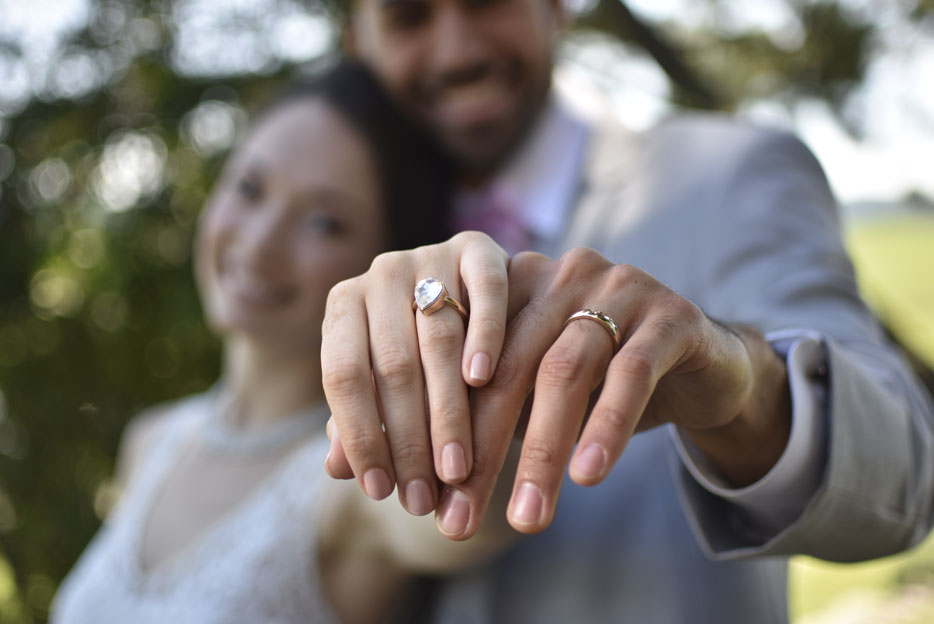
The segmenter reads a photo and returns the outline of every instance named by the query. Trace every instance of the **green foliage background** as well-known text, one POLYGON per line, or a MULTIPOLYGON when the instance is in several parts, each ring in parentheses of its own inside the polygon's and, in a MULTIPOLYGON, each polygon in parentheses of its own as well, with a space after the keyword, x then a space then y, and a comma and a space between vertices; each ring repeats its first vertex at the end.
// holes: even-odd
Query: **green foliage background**
MULTIPOLYGON (((108 502, 108 486, 120 433, 127 420, 146 406, 204 389, 217 377, 219 342, 205 330, 191 276, 190 247, 198 215, 226 145, 207 145, 193 129, 201 112, 220 109, 202 133, 211 139, 211 122, 243 126, 243 111, 266 99, 284 83, 318 68, 329 55, 298 59, 269 52, 255 64, 209 71, 185 71, 177 61, 178 6, 185 1, 93 0, 87 26, 68 34, 51 66, 71 58, 91 58, 96 69, 76 87, 64 76, 37 76, 28 98, 11 101, 0 77, 0 624, 44 622, 54 590, 96 529, 108 502), (107 175, 137 190, 126 198, 107 190, 107 175)), ((583 4, 575 27, 578 33, 601 33, 633 50, 649 50, 671 78, 673 99, 681 105, 731 109, 748 98, 822 98, 844 117, 848 93, 861 81, 874 49, 874 22, 835 3, 787 1, 806 29, 797 47, 781 46, 764 31, 727 35, 708 24, 685 30, 684 25, 643 22, 614 0, 583 4)), ((324 15, 322 7, 311 2, 267 0, 261 10, 324 15)), ((919 31, 930 33, 934 2, 902 3, 919 31)), ((0 38, 0 61, 23 57, 22 42, 0 38)), ((247 13, 230 17, 245 35, 257 14, 247 13)), ((241 44, 233 35, 225 43, 231 53, 241 44)), ((860 119, 846 118, 847 123, 858 130, 860 119)))

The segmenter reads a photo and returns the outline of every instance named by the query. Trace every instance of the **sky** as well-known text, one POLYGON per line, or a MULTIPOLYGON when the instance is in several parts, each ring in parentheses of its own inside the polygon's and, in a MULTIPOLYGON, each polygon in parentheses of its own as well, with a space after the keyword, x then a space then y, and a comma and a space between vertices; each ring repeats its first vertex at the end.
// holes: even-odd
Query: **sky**
MULTIPOLYGON (((845 203, 896 200, 915 190, 934 198, 934 177, 931 166, 934 142, 934 39, 903 40, 892 0, 846 0, 853 11, 871 11, 880 25, 882 53, 877 55, 853 103, 867 111, 864 137, 859 142, 846 133, 821 101, 800 101, 791 112, 770 101, 750 103, 740 114, 765 123, 785 126, 795 130, 819 157, 839 198, 845 203)), ((333 43, 333 32, 321 16, 308 14, 297 2, 273 2, 269 0, 176 0, 177 29, 170 58, 178 70, 190 73, 222 73, 242 70, 261 71, 278 60, 301 62, 316 57, 333 43), (233 50, 211 33, 239 27, 248 35, 237 40, 247 42, 233 50), (225 20, 232 10, 248 17, 247 23, 225 20)), ((61 37, 86 25, 89 18, 88 0, 0 0, 0 39, 12 39, 22 43, 26 61, 13 65, 0 63, 0 101, 23 104, 35 88, 31 77, 47 73, 57 93, 75 96, 100 86, 102 59, 76 52, 54 62, 61 37)), ((604 43, 587 40, 571 41, 565 47, 565 61, 559 73, 563 82, 586 82, 608 100, 622 122, 636 128, 646 127, 668 111, 668 85, 660 69, 650 62, 604 43)), ((782 0, 758 0, 754 2, 723 2, 718 26, 738 32, 761 27, 793 46, 796 30, 793 17, 782 0)), ((633 11, 653 21, 692 23, 711 18, 697 0, 628 0, 633 11)), ((136 19, 132 44, 140 48, 159 46, 161 34, 147 27, 146 20, 136 19)), ((120 7, 114 3, 115 19, 133 20, 133 16, 118 15, 120 7)))

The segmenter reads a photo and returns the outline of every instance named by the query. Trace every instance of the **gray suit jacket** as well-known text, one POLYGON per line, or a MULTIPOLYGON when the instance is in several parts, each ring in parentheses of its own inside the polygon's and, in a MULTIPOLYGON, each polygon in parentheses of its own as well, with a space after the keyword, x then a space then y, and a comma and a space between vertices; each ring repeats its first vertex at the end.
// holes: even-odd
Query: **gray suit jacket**
POLYGON ((934 520, 934 415, 929 401, 898 354, 885 343, 874 320, 858 296, 852 268, 842 246, 835 203, 818 163, 802 144, 788 134, 752 127, 717 117, 697 115, 673 119, 639 136, 611 126, 599 129, 591 141, 589 158, 574 214, 559 248, 549 250, 553 256, 576 246, 592 247, 613 261, 642 268, 719 319, 748 323, 765 332, 786 329, 811 329, 823 337, 827 368, 828 445, 822 482, 796 520, 778 530, 764 531, 735 506, 701 488, 684 468, 664 427, 635 437, 605 483, 585 489, 566 478, 553 527, 527 539, 496 561, 443 583, 435 611, 438 622, 511 622, 765 623, 786 621, 787 556, 799 552, 842 562, 872 558, 902 550, 923 538, 934 520))

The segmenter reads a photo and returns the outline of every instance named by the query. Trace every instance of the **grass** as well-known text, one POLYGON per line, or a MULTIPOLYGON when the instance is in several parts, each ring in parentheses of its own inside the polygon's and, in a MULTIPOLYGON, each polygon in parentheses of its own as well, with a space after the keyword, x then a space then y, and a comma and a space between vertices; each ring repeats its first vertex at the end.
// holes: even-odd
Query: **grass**
MULTIPOLYGON (((923 601, 919 600, 919 614, 926 615, 934 614, 934 535, 917 548, 902 554, 859 564, 839 564, 824 562, 808 557, 795 557, 791 563, 789 583, 789 596, 792 621, 802 624, 813 622, 862 622, 850 613, 851 604, 857 606, 868 617, 873 610, 892 609, 891 605, 902 601, 904 597, 917 595, 919 587, 925 588, 927 595, 923 601), (831 619, 835 614, 839 614, 839 619, 831 619)), ((902 619, 887 621, 929 623, 934 619, 902 619)))
POLYGON ((888 217, 865 218, 851 223, 846 230, 846 240, 855 265, 860 286, 866 299, 879 317, 902 340, 914 350, 916 355, 930 367, 934 368, 934 213, 918 213, 888 217))

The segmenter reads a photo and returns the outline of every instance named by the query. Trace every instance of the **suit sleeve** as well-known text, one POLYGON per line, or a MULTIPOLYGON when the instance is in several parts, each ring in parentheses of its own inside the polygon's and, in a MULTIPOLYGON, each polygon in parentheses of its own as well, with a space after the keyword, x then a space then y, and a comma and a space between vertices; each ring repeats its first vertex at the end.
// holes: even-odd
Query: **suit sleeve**
POLYGON ((934 521, 934 418, 930 397, 922 390, 902 357, 886 340, 858 294, 853 269, 842 244, 836 203, 816 159, 798 140, 785 133, 743 127, 726 131, 714 142, 707 128, 700 144, 715 145, 719 156, 697 161, 707 188, 697 196, 707 198, 704 222, 710 244, 700 250, 698 260, 707 289, 703 308, 718 319, 752 324, 765 333, 787 331, 806 332, 820 342, 822 362, 816 368, 824 376, 821 414, 823 436, 819 472, 810 495, 793 504, 780 522, 763 523, 756 513, 706 488, 679 462, 678 481, 688 517, 703 547, 715 558, 767 555, 807 554, 834 561, 854 561, 884 556, 907 548, 924 538, 934 521))

